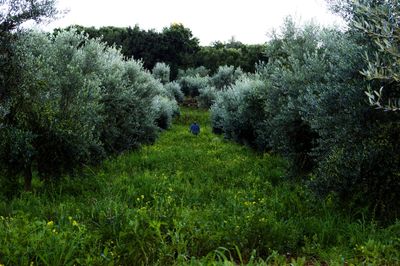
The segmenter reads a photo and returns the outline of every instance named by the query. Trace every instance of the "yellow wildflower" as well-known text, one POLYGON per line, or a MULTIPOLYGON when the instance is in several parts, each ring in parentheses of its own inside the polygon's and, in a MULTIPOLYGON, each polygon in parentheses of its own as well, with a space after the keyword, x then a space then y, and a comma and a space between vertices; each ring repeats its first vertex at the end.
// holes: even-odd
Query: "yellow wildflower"
POLYGON ((47 226, 49 226, 50 227, 54 225, 54 222, 53 221, 49 221, 48 223, 47 221, 47 226))
POLYGON ((79 225, 77 221, 75 220, 73 220, 72 225, 74 226, 78 226, 79 225))

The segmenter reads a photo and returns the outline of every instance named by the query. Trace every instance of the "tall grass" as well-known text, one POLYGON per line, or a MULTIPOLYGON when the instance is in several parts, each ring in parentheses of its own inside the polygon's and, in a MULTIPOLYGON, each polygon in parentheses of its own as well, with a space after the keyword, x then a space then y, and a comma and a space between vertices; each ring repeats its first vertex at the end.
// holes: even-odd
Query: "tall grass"
POLYGON ((76 177, 65 177, 65 181, 51 187, 45 186, 36 179, 34 193, 24 193, 10 201, 0 203, 0 264, 13 265, 71 265, 75 264, 90 265, 233 265, 239 264, 258 265, 313 265, 323 264, 342 265, 346 263, 388 265, 399 264, 400 223, 384 228, 371 221, 353 219, 350 210, 337 210, 334 198, 321 201, 302 185, 286 181, 287 164, 285 160, 269 154, 258 154, 247 148, 233 143, 211 133, 208 112, 183 108, 181 115, 170 130, 164 132, 154 145, 144 146, 138 151, 126 154, 107 161, 96 169, 86 168, 82 174, 76 177), (201 135, 195 136, 189 133, 189 124, 196 120, 201 126, 201 135))

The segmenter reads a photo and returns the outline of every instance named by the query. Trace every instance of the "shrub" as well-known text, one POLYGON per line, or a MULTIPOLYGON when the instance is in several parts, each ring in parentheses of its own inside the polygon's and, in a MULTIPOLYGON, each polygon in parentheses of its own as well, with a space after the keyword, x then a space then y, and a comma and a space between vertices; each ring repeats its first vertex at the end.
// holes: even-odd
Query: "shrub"
POLYGON ((226 106, 227 113, 232 115, 227 117, 227 122, 222 126, 226 136, 241 141, 249 142, 261 150, 270 148, 283 154, 292 161, 292 165, 297 167, 296 172, 300 172, 310 168, 310 160, 308 155, 312 147, 313 135, 308 124, 302 118, 299 113, 300 107, 298 98, 309 82, 319 82, 322 78, 323 65, 321 66, 319 59, 320 55, 317 50, 318 42, 318 28, 312 24, 302 29, 297 29, 291 21, 287 21, 281 38, 277 36, 270 42, 268 51, 269 63, 259 68, 258 78, 261 81, 253 82, 246 81, 237 83, 233 86, 235 94, 233 106, 226 106), (229 119, 233 122, 248 121, 247 132, 237 131, 239 125, 230 124, 229 119), (243 94, 238 91, 246 91, 246 101, 243 94), (252 119, 240 116, 241 112, 252 119), (306 60, 308 65, 304 67, 306 60), (231 116, 236 118, 232 120, 231 116))
MULTIPOLYGON (((393 79, 389 77, 396 65, 392 57, 388 57, 375 43, 371 43, 369 35, 354 34, 339 38, 332 36, 326 38, 327 50, 326 56, 332 67, 327 71, 328 83, 310 88, 306 96, 304 117, 319 136, 316 147, 313 152, 318 156, 319 162, 316 172, 318 177, 312 182, 317 191, 324 195, 335 191, 341 200, 351 206, 369 208, 373 216, 386 219, 398 217, 400 209, 393 203, 397 201, 400 189, 396 176, 399 171, 398 165, 400 148, 396 140, 400 133, 400 129, 398 124, 399 116, 398 112, 385 112, 370 107, 365 96, 365 91, 367 87, 374 88, 384 85, 386 92, 384 97, 378 100, 369 94, 369 103, 381 109, 392 110, 397 107, 380 101, 397 95, 393 79), (382 68, 376 64, 363 60, 363 54, 375 54, 379 51, 384 59, 381 63, 387 65, 384 72, 389 75, 385 78, 381 77, 382 68), (358 71, 362 69, 368 69, 361 74, 368 76, 368 81, 363 80, 358 71)), ((367 25, 374 25, 374 16, 365 16, 368 21, 367 25)), ((355 17, 363 17, 358 13, 355 17)), ((371 13, 374 10, 371 5, 371 13)))
POLYGON ((191 76, 186 76, 182 77, 177 81, 180 85, 185 96, 194 97, 198 96, 200 90, 206 88, 208 85, 209 81, 209 77, 202 77, 198 75, 193 77, 191 76))
POLYGON ((203 66, 199 66, 201 67, 193 68, 188 68, 185 70, 179 69, 177 79, 188 76, 192 77, 201 76, 199 77, 204 77, 208 76, 210 71, 205 67, 203 66))
POLYGON ((176 103, 175 101, 172 101, 166 97, 158 96, 154 98, 153 97, 152 108, 153 109, 154 109, 156 121, 157 126, 162 129, 168 129, 171 125, 172 121, 172 117, 178 114, 179 114, 179 108, 176 103))
POLYGON ((169 95, 170 98, 175 99, 178 103, 182 103, 184 99, 184 95, 179 84, 180 83, 173 81, 175 82, 170 82, 164 85, 165 90, 166 90, 169 95))
MULTIPOLYGON (((6 100, 1 102, 0 115, 0 163, 5 172, 6 179, 16 183, 13 178, 20 174, 24 174, 26 187, 29 191, 33 170, 37 170, 40 176, 46 179, 57 177, 66 172, 70 172, 84 164, 97 162, 108 154, 121 152, 155 140, 157 133, 156 119, 159 108, 153 105, 154 99, 159 96, 166 97, 167 93, 162 84, 143 68, 142 63, 132 60, 125 61, 119 50, 104 45, 97 40, 90 40, 84 35, 73 30, 60 32, 53 36, 35 32, 23 34, 16 43, 13 60, 21 68, 18 84, 6 100)), ((170 104, 170 109, 177 113, 175 100, 169 99, 162 104, 170 104)))
POLYGON ((137 147, 142 143, 146 143, 154 141, 156 137, 157 131, 155 124, 155 113, 148 107, 152 105, 153 98, 163 91, 162 85, 147 72, 143 70, 142 64, 135 61, 124 62, 121 55, 118 52, 110 55, 107 61, 114 63, 109 63, 109 67, 113 69, 106 77, 106 86, 104 86, 104 94, 102 101, 104 108, 102 115, 104 118, 104 123, 101 128, 101 140, 108 153, 119 153, 125 150, 137 147))
POLYGON ((262 107, 265 101, 264 96, 269 89, 269 84, 264 82, 257 77, 248 78, 238 81, 229 89, 218 92, 215 104, 211 107, 212 113, 212 119, 213 131, 217 133, 224 133, 227 138, 231 138, 238 142, 250 145, 260 150, 265 150, 264 139, 264 135, 259 127, 259 123, 263 121, 265 113, 263 111, 262 107))
MULTIPOLYGON (((70 32, 66 32, 58 35, 52 40, 44 34, 36 33, 25 34, 21 36, 16 44, 13 61, 22 66, 17 86, 8 97, 9 105, 9 111, 2 119, 1 123, 3 128, 2 133, 3 137, 0 141, 3 148, 0 152, 1 163, 10 175, 16 176, 23 171, 25 178, 26 189, 29 189, 32 175, 32 165, 36 164, 40 176, 48 178, 58 175, 63 171, 69 171, 82 162, 89 162, 91 148, 98 146, 99 135, 94 129, 101 120, 97 114, 101 107, 99 103, 100 97, 100 86, 99 78, 94 74, 96 66, 89 65, 87 59, 95 47, 104 48, 97 43, 89 41, 83 36, 70 32), (84 41, 88 41, 87 45, 80 47, 84 41), (17 149, 18 153, 6 152, 17 149), (15 147, 16 143, 19 147, 15 147)), ((96 58, 90 58, 95 62, 96 58)))
POLYGON ((170 68, 167 64, 163 63, 156 63, 152 70, 152 73, 155 78, 159 80, 164 84, 168 83, 170 80, 170 68))
POLYGON ((199 95, 197 98, 198 107, 207 109, 211 107, 211 106, 214 102, 216 98, 216 96, 217 90, 213 87, 208 86, 199 90, 199 95))
POLYGON ((371 53, 371 46, 357 35, 352 35, 329 29, 321 30, 312 24, 298 29, 289 20, 281 37, 276 36, 269 44, 267 53, 270 60, 267 64, 259 67, 256 79, 236 82, 231 89, 218 93, 215 103, 211 108, 214 132, 224 132, 226 137, 254 146, 261 150, 272 150, 286 156, 292 164, 293 175, 306 177, 309 173, 314 173, 309 183, 321 195, 335 194, 347 206, 368 207, 376 217, 396 217, 399 213, 399 208, 393 203, 398 201, 400 187, 395 176, 399 171, 399 146, 395 139, 399 137, 398 112, 384 112, 372 109, 367 102, 364 91, 368 84, 358 70, 366 68, 362 56, 364 52, 371 53))
POLYGON ((223 89, 235 83, 236 80, 240 78, 243 74, 242 70, 240 68, 236 68, 236 70, 234 66, 228 66, 224 65, 226 66, 220 66, 217 71, 211 78, 210 83, 218 89, 223 89))

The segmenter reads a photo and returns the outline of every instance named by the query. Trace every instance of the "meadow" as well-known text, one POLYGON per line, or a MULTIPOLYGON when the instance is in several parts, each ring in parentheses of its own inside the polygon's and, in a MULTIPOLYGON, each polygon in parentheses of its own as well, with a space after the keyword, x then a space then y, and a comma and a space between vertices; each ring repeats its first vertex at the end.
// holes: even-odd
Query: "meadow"
POLYGON ((46 184, 35 176, 33 180, 33 191, 24 193, 0 204, 0 265, 362 265, 399 265, 400 222, 387 227, 363 218, 362 212, 350 209, 338 209, 333 196, 322 200, 302 184, 286 178, 288 167, 286 160, 268 153, 261 154, 211 133, 209 112, 198 109, 182 108, 180 117, 176 118, 170 130, 162 132, 154 145, 143 145, 140 149, 109 159, 97 167, 86 166, 78 176, 66 176, 57 183, 46 184), (189 133, 188 128, 192 121, 197 121, 201 126, 201 133, 198 137, 189 133))

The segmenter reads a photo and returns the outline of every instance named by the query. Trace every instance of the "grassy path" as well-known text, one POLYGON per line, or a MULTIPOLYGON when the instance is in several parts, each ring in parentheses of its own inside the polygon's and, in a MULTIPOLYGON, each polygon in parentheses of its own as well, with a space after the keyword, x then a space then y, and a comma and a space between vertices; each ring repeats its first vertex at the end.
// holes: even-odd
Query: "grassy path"
MULTIPOLYGON (((260 228, 275 222, 278 208, 281 204, 280 199, 284 194, 278 195, 271 182, 276 182, 282 178, 285 172, 285 161, 268 155, 257 155, 248 148, 235 144, 211 133, 208 114, 203 111, 185 110, 170 130, 164 132, 154 145, 143 147, 140 152, 121 157, 105 165, 105 172, 114 174, 116 178, 109 194, 118 195, 118 201, 128 202, 132 197, 139 201, 128 207, 143 208, 155 220, 163 225, 160 228, 169 240, 167 248, 173 253, 181 253, 185 259, 195 256, 204 256, 220 247, 224 247, 233 250, 237 247, 247 256, 256 248, 265 253, 269 251, 268 246, 280 240, 277 238, 268 240, 264 247, 260 246, 260 242, 265 242, 263 232, 260 228), (197 137, 188 132, 189 124, 196 120, 201 126, 201 134, 197 137), (269 204, 274 206, 274 212, 269 212, 269 204), (123 187, 128 191, 114 191, 123 187)), ((298 200, 295 195, 290 201, 298 200)), ((290 214, 285 210, 286 215, 290 214)))
POLYGON ((344 261, 366 262, 374 264, 393 264, 398 258, 398 250, 385 245, 385 254, 372 252, 376 246, 382 247, 383 240, 393 238, 399 229, 378 230, 376 225, 358 221, 353 222, 349 217, 338 214, 329 200, 325 202, 318 201, 304 187, 285 180, 286 163, 282 159, 268 155, 258 155, 247 148, 224 140, 221 136, 213 135, 208 124, 208 114, 203 111, 184 109, 182 115, 170 130, 163 132, 155 144, 105 162, 98 170, 87 169, 79 178, 68 178, 53 188, 48 188, 35 179, 36 193, 23 194, 10 202, 1 202, 0 207, 0 265, 37 265, 138 265, 227 264, 231 261, 239 263, 284 265, 294 258, 293 265, 326 261, 333 265, 341 265, 344 261), (197 138, 188 132, 189 124, 195 120, 201 124, 202 132, 197 138))

